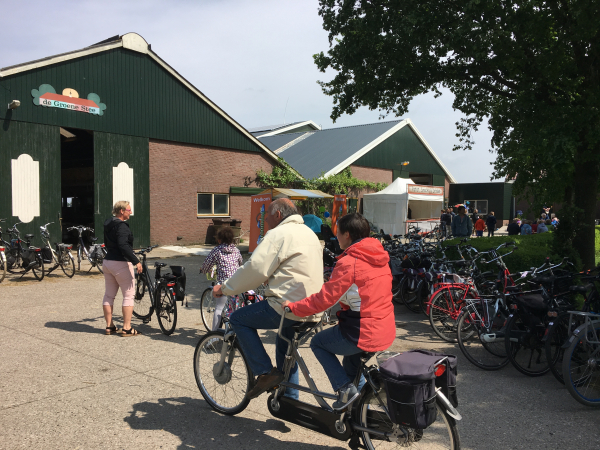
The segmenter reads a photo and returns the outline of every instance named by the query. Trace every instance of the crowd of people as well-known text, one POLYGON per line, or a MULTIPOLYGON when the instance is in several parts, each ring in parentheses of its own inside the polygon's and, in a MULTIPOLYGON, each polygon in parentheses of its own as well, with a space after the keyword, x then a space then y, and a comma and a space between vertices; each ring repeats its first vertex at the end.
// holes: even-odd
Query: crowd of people
MULTIPOLYGON (((463 205, 459 205, 456 213, 453 208, 441 209, 440 224, 442 231, 446 236, 467 237, 474 235, 477 237, 483 237, 484 232, 487 231, 487 237, 494 236, 494 232, 499 230, 498 221, 493 211, 486 216, 480 215, 477 209, 474 209, 471 216, 468 215, 467 208, 463 205)), ((526 235, 543 233, 554 229, 558 225, 559 220, 554 214, 550 215, 546 208, 538 220, 531 220, 514 218, 507 227, 508 235, 526 235)))

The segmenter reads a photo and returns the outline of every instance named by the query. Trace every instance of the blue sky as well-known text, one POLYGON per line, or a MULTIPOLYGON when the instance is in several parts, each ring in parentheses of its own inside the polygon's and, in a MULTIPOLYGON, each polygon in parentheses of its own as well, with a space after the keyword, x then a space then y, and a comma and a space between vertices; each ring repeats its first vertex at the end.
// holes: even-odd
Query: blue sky
MULTIPOLYGON (((115 35, 137 32, 149 42, 156 53, 241 124, 248 128, 310 119, 327 128, 377 122, 381 113, 363 108, 351 116, 342 116, 334 125, 330 118, 332 99, 322 93, 317 80, 329 80, 334 74, 318 72, 311 55, 328 49, 327 33, 323 30, 317 0, 256 0, 252 1, 242 0, 112 1, 39 1, 6 2, 0 32, 0 68, 85 47, 115 35)), ((485 127, 476 134, 474 150, 453 152, 452 147, 457 142, 455 124, 462 116, 451 108, 453 97, 448 91, 436 99, 430 94, 414 99, 405 118, 410 118, 459 183, 490 181, 495 155, 489 152, 491 133, 485 127)), ((394 120, 393 115, 383 120, 394 120)))

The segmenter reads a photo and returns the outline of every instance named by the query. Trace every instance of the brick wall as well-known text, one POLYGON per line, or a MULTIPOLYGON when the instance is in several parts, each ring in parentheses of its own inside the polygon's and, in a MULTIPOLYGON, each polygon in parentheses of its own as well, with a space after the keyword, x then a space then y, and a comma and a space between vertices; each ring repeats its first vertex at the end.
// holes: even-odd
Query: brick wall
MULTIPOLYGON (((389 169, 372 168, 354 165, 351 166, 352 175, 356 178, 366 181, 377 183, 382 183, 391 184, 393 180, 393 171, 389 169)), ((361 205, 364 194, 375 192, 375 190, 370 189, 366 189, 358 192, 358 211, 361 212, 361 205)))
MULTIPOLYGON (((254 178, 257 170, 262 169, 270 173, 274 161, 265 154, 155 140, 150 140, 149 147, 150 205, 150 228, 151 242, 158 245, 204 243, 206 239, 209 226, 213 224, 211 218, 197 218, 197 192, 229 194, 230 186, 243 187, 246 177, 254 178), (177 242, 178 235, 184 238, 177 242)), ((248 231, 251 224, 250 215, 250 196, 240 195, 230 195, 230 217, 242 220, 242 232, 248 231)), ((257 187, 253 183, 249 187, 257 187)))

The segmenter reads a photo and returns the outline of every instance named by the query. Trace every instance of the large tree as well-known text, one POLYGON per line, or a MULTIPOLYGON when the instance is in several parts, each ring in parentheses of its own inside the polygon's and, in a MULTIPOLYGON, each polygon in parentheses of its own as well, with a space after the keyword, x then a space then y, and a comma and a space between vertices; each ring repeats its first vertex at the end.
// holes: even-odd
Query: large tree
POLYGON ((443 86, 455 95, 453 107, 465 114, 457 126, 460 143, 456 148, 472 149, 471 135, 486 119, 493 134, 491 148, 497 153, 494 178, 516 178, 515 191, 535 193, 539 201, 558 201, 562 203, 563 241, 575 247, 587 267, 594 265, 594 215, 600 181, 600 0, 517 1, 496 0, 321 0, 319 12, 330 40, 329 52, 315 55, 315 61, 321 72, 331 68, 336 72, 332 81, 320 83, 325 93, 334 97, 333 120, 345 113, 352 114, 360 105, 398 115, 406 114, 410 101, 417 95, 433 91, 439 95, 443 86))

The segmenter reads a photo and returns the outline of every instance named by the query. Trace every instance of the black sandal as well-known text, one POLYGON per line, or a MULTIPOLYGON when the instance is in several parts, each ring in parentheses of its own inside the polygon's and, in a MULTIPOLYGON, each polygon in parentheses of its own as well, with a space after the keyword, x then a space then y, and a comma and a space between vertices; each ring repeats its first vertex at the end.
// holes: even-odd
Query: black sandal
POLYGON ((123 329, 121 332, 121 336, 124 337, 138 336, 143 334, 132 327, 128 330, 123 329))
POLYGON ((110 335, 115 334, 120 332, 114 324, 112 327, 106 327, 105 329, 105 333, 106 335, 110 335))

